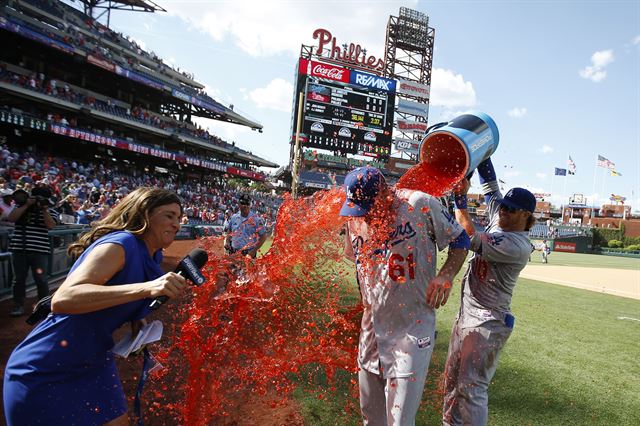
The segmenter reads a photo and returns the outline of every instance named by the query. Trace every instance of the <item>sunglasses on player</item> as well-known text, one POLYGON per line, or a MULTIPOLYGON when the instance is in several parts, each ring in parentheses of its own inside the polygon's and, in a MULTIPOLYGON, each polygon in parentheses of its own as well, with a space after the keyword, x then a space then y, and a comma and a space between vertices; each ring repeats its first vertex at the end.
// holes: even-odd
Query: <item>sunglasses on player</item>
POLYGON ((518 211, 523 210, 521 209, 514 208, 503 204, 500 206, 500 210, 504 211, 508 213, 512 214, 518 211))

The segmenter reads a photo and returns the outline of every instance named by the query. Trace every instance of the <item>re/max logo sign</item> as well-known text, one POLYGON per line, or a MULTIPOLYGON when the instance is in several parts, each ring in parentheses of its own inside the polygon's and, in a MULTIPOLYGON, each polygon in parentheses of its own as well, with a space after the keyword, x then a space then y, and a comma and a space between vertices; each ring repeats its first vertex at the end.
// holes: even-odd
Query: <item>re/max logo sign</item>
POLYGON ((363 73, 353 70, 352 70, 350 74, 350 83, 372 88, 376 89, 380 89, 389 92, 396 92, 396 81, 394 80, 384 78, 369 74, 363 73))

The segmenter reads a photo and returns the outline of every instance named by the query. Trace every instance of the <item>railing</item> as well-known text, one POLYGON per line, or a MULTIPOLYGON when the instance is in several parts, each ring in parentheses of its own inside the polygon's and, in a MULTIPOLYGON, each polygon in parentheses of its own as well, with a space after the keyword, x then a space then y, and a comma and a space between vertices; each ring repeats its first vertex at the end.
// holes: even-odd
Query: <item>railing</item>
MULTIPOLYGON (((85 226, 71 225, 72 226, 57 227, 49 231, 49 236, 51 251, 48 260, 48 272, 49 280, 54 280, 67 274, 73 263, 66 253, 67 247, 73 242, 77 240, 79 235, 87 231, 89 228, 85 226)), ((11 259, 11 254, 8 250, 9 243, 13 229, 6 227, 0 229, 0 297, 10 294, 12 290, 13 270, 11 259)), ((34 284, 30 271, 27 280, 27 289, 30 289, 34 284)))

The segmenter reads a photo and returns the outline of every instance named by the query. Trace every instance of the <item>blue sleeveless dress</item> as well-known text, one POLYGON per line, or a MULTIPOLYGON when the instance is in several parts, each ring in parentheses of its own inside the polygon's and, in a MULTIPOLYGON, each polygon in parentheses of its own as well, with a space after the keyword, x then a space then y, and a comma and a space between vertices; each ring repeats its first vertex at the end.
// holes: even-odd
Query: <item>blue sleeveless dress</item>
MULTIPOLYGON (((89 313, 72 315, 51 314, 32 331, 15 349, 9 359, 5 370, 3 395, 5 414, 8 426, 37 425, 101 425, 127 412, 127 404, 111 350, 114 344, 112 333, 127 322, 141 319, 150 313, 149 305, 152 299, 145 299, 89 313)), ((114 285, 147 282, 164 274, 159 265, 162 259, 161 250, 157 251, 152 259, 144 242, 126 231, 110 233, 99 239, 86 249, 70 270, 77 268, 98 244, 113 243, 122 246, 125 252, 125 267, 109 280, 107 285, 114 285)))

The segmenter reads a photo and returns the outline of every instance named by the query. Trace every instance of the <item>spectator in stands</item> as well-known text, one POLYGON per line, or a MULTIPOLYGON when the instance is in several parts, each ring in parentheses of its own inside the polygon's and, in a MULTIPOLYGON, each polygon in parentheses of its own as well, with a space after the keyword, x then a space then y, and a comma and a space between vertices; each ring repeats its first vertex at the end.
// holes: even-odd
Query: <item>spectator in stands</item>
POLYGON ((60 221, 66 224, 71 224, 76 223, 76 215, 75 202, 77 201, 77 197, 72 194, 68 194, 62 201, 58 207, 57 211, 58 210, 60 214, 60 221))
POLYGON ((37 286, 38 300, 50 294, 47 279, 48 258, 51 251, 48 230, 56 225, 58 218, 58 212, 50 207, 54 204, 50 200, 52 194, 50 189, 42 184, 32 189, 31 196, 25 191, 16 191, 13 195, 15 207, 8 216, 8 220, 15 223, 14 231, 9 246, 9 250, 12 254, 13 271, 14 275, 13 288, 13 298, 14 306, 10 313, 11 317, 24 315, 24 305, 26 293, 26 280, 30 268, 37 286))
POLYGON ((225 238, 225 248, 228 254, 239 252, 243 255, 255 258, 259 249, 264 243, 267 237, 266 227, 262 218, 251 210, 251 199, 248 195, 244 194, 239 197, 239 211, 230 217, 224 226, 225 238))
POLYGON ((76 215, 77 217, 77 223, 85 225, 91 224, 95 219, 96 213, 94 210, 93 204, 89 198, 83 202, 82 206, 78 210, 76 215))
POLYGON ((0 222, 7 222, 9 215, 15 207, 13 203, 13 191, 7 188, 3 188, 5 189, 0 189, 0 196, 1 194, 0 203, 0 222))
MULTIPOLYGON (((184 292, 186 285, 184 277, 172 272, 165 273, 161 268, 162 250, 171 245, 180 227, 179 222, 182 212, 181 202, 175 193, 163 189, 142 187, 132 192, 105 218, 68 249, 70 255, 79 256, 66 279, 51 300, 52 314, 39 324, 11 354, 5 370, 3 395, 6 419, 9 425, 55 424, 100 425, 128 425, 127 404, 111 350, 113 346, 112 332, 130 321, 135 336, 144 317, 150 313, 149 303, 158 296, 177 297, 184 292)), ((172 270, 177 265, 165 265, 167 270, 172 270)))

